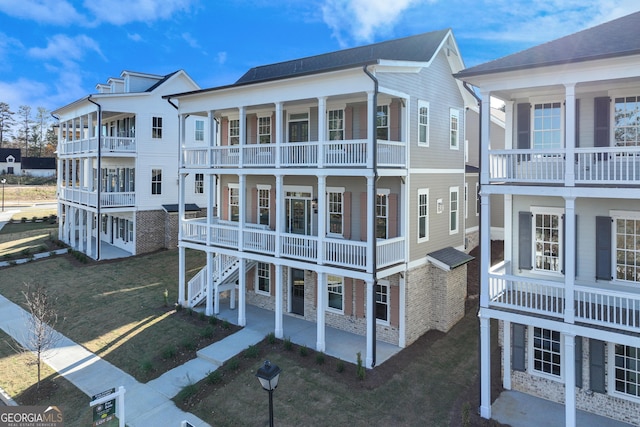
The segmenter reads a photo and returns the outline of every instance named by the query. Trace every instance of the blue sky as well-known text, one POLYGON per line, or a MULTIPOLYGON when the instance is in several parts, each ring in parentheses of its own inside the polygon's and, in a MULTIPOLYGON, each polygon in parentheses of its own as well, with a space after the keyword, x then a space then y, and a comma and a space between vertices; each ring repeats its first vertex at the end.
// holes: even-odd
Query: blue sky
POLYGON ((95 91, 95 85, 128 70, 162 75, 183 68, 203 89, 232 83, 251 67, 446 28, 453 29, 466 66, 473 66, 640 10, 638 0, 275 0, 0 0, 0 102, 7 102, 14 112, 22 105, 55 109, 95 91))

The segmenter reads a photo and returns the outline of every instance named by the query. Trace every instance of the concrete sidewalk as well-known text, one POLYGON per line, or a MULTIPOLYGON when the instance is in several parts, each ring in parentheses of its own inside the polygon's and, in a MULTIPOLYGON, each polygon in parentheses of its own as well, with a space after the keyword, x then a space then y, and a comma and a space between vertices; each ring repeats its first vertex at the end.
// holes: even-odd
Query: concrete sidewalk
MULTIPOLYGON (((126 424, 131 427, 164 426, 180 426, 184 419, 194 426, 202 427, 208 424, 192 414, 180 410, 170 399, 173 390, 167 391, 168 381, 159 381, 142 384, 138 382, 131 376, 60 334, 60 338, 55 347, 45 357, 45 362, 87 395, 87 407, 89 411, 89 397, 114 387, 124 386, 126 390, 125 403, 126 424)), ((23 343, 27 336, 25 322, 27 312, 4 297, 0 295, 0 328, 17 341, 23 343)), ((206 368, 210 371, 216 369, 216 365, 210 364, 206 368)), ((191 378, 195 382, 200 378, 191 378)))

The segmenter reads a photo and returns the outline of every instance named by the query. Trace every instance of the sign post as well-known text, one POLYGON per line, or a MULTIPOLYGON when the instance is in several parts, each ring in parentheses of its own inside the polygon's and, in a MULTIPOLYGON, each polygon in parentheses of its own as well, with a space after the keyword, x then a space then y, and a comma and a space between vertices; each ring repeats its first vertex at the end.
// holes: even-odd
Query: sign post
POLYGON ((117 392, 115 388, 110 389, 93 396, 90 403, 90 407, 93 407, 93 427, 98 427, 113 419, 115 414, 118 418, 120 427, 125 427, 124 395, 126 391, 124 387, 120 386, 117 392), (118 400, 116 405, 116 399, 118 400))

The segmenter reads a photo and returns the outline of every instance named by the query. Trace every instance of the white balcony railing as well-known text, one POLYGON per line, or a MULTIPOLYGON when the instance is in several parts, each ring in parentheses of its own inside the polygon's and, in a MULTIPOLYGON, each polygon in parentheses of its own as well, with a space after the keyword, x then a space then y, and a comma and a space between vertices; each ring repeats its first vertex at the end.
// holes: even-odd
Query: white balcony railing
MULTIPOLYGON (((246 223, 243 232, 242 250, 275 256, 278 251, 281 257, 293 258, 311 262, 319 262, 349 268, 366 269, 368 255, 366 242, 331 238, 326 238, 320 248, 318 236, 283 233, 279 235, 274 231, 265 226, 246 223)), ((235 222, 222 220, 215 217, 211 225, 207 225, 205 218, 196 218, 181 221, 182 240, 188 241, 200 244, 211 245, 240 250, 239 233, 239 224, 235 222)), ((404 237, 377 241, 377 260, 378 268, 382 268, 404 261, 404 237)))
POLYGON ((576 321, 580 321, 591 324, 618 328, 635 332, 640 332, 640 295, 597 288, 575 286, 574 290, 576 315, 576 321))
POLYGON ((564 285, 561 283, 556 283, 548 281, 507 275, 489 274, 489 291, 490 305, 503 308, 520 310, 533 313, 561 317, 564 315, 564 285))
MULTIPOLYGON (((59 198, 62 200, 92 207, 97 207, 97 192, 88 190, 75 188, 61 187, 59 193, 59 198)), ((135 192, 102 192, 100 197, 101 207, 109 208, 116 207, 131 207, 135 206, 135 192)))
MULTIPOLYGON (((538 150, 529 149, 525 150, 490 150, 490 181, 495 182, 534 183, 561 184, 565 181, 567 168, 566 153, 564 149, 546 150, 538 150)), ((575 183, 582 184, 640 184, 640 147, 605 147, 575 148, 572 164, 575 183)))
MULTIPOLYGON (((241 146, 219 146, 204 148, 183 147, 182 156, 183 167, 190 168, 215 167, 223 168, 228 167, 262 167, 266 168, 283 167, 367 167, 370 150, 368 140, 320 141, 274 144, 253 144, 241 146), (239 155, 242 149, 242 157, 239 155)), ((378 167, 406 167, 406 143, 400 142, 379 140, 377 144, 378 160, 378 167)))
MULTIPOLYGON (((136 149, 136 137, 113 137, 101 136, 101 148, 103 154, 112 153, 135 153, 136 149)), ((58 151, 60 155, 65 155, 87 153, 97 153, 98 149, 98 138, 95 137, 71 141, 62 141, 58 146, 58 151)))

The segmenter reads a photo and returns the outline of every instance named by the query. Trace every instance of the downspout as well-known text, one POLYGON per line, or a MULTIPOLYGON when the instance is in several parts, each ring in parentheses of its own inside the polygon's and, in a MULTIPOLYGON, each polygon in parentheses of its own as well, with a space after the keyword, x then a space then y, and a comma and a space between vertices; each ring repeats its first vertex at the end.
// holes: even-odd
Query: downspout
MULTIPOLYGON (((481 150, 482 140, 482 100, 469 85, 466 81, 463 81, 463 86, 476 100, 478 104, 479 110, 478 126, 479 146, 478 148, 481 150)), ((478 220, 480 224, 478 228, 479 242, 482 242, 482 209, 480 209, 478 220)), ((482 368, 481 359, 482 361, 481 346, 481 341, 479 338, 478 343, 478 366, 482 368)), ((478 400, 478 408, 480 408, 482 404, 481 400, 482 398, 482 385, 479 380, 478 400)), ((482 261, 485 255, 479 250, 478 259, 478 266, 483 266, 482 261)), ((482 156, 479 151, 479 172, 483 171, 482 170, 482 156)), ((480 177, 480 172, 478 178, 478 192, 481 193, 482 185, 480 177)), ((480 306, 479 304, 477 318, 480 323, 480 306)), ((478 290, 482 289, 481 283, 478 290)), ((475 197, 479 197, 477 193, 475 197)), ((491 253, 487 256, 491 257, 491 253)), ((481 301, 479 297, 477 301, 481 301)), ((480 324, 478 326, 480 330, 480 324)))
POLYGON ((87 99, 90 102, 98 107, 97 128, 97 142, 98 146, 97 163, 97 192, 96 213, 97 217, 96 256, 96 260, 100 262, 101 252, 101 228, 102 224, 101 215, 101 184, 102 180, 101 159, 101 147, 102 143, 101 139, 102 127, 102 106, 91 99, 92 95, 90 94, 87 99))
MULTIPOLYGON (((374 215, 376 211, 376 187, 378 178, 377 167, 377 136, 376 132, 377 114, 377 99, 379 88, 379 83, 377 79, 368 69, 368 65, 363 65, 363 72, 374 82, 373 111, 371 129, 371 134, 373 146, 372 149, 374 182, 374 194, 372 206, 370 206, 374 215)), ((377 282, 377 240, 375 222, 374 220, 374 225, 370 231, 370 236, 373 242, 373 248, 371 256, 373 268, 372 271, 373 286, 371 292, 374 292, 373 299, 375 304, 375 294, 377 282)), ((373 340, 372 369, 376 364, 376 355, 377 351, 376 344, 377 339, 376 326, 376 318, 375 314, 369 320, 372 324, 373 340)), ((375 313, 375 309, 371 308, 371 312, 375 313)))

